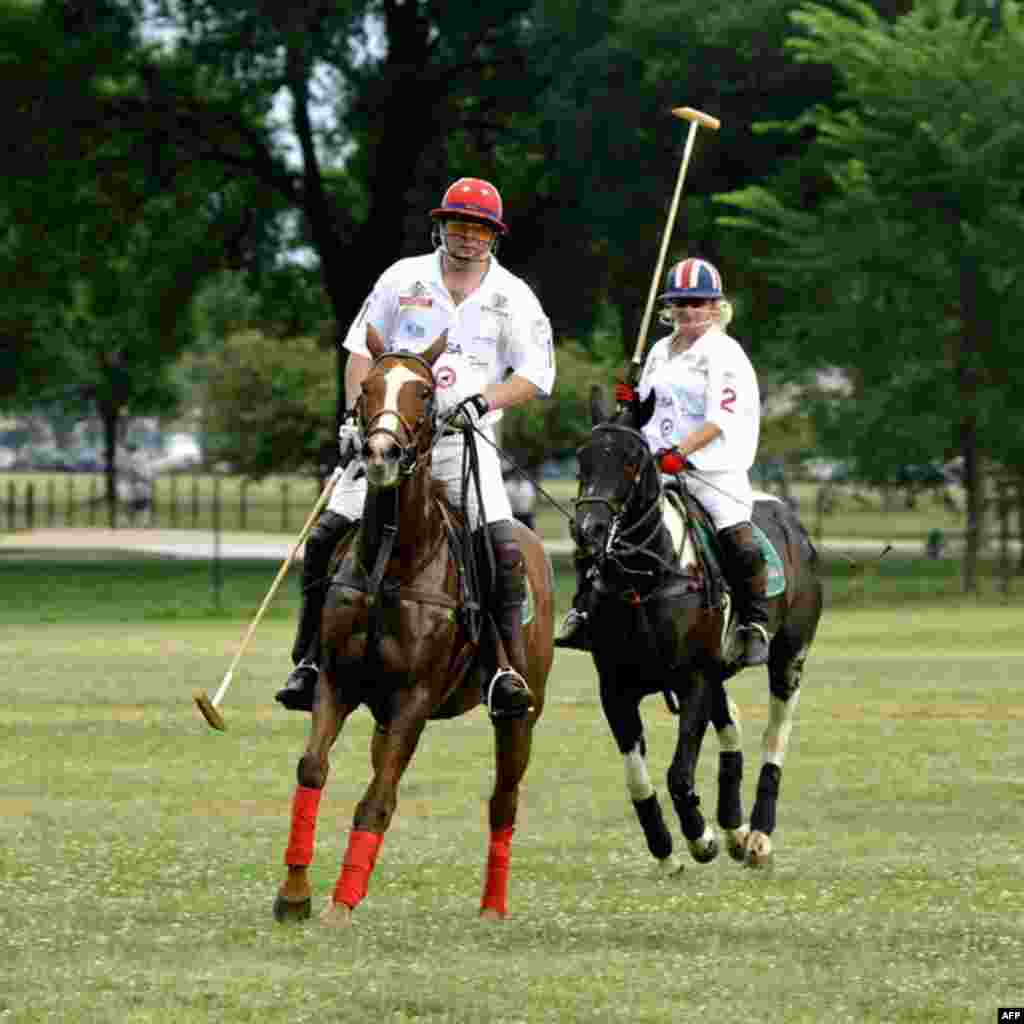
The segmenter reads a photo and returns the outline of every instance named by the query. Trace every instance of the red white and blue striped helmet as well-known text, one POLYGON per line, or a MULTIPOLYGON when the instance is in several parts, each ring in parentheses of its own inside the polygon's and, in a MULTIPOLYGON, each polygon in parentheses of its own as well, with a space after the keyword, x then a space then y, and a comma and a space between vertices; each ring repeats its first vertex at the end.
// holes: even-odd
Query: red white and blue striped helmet
POLYGON ((665 292, 658 297, 662 301, 687 298, 716 299, 723 298, 722 278, 717 269, 708 261, 698 258, 689 258, 679 262, 670 268, 665 279, 665 292))
POLYGON ((447 217, 463 218, 480 221, 495 229, 502 234, 508 234, 508 228, 503 222, 503 204, 500 194, 494 185, 482 179, 466 177, 457 180, 446 190, 439 207, 430 211, 430 216, 435 220, 442 220, 447 217))

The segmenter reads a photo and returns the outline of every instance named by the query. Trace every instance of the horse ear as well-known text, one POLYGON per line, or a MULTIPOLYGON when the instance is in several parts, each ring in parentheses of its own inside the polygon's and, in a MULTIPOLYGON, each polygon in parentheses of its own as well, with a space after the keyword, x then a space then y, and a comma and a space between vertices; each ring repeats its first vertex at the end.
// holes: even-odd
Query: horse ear
POLYGON ((431 367, 436 361, 445 351, 447 347, 447 330, 445 330, 431 345, 421 356, 431 367))
POLYGON ((600 423, 605 422, 608 418, 608 413, 604 401, 603 389, 598 385, 592 385, 590 392, 590 408, 592 424, 596 426, 600 423))
POLYGON ((372 324, 367 323, 366 328, 366 345, 374 359, 379 358, 386 352, 386 345, 379 333, 372 324))

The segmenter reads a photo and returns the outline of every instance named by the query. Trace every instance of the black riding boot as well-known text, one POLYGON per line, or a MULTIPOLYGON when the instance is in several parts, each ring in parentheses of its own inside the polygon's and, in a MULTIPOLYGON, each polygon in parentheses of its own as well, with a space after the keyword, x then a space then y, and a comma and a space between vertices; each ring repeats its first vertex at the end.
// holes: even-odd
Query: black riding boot
POLYGON ((591 649, 588 627, 588 613, 587 608, 592 585, 589 572, 593 564, 593 557, 576 553, 574 558, 577 581, 577 587, 571 606, 557 632, 553 641, 556 647, 587 651, 591 649))
POLYGON ((738 622, 737 635, 741 642, 739 661, 743 666, 756 666, 768 663, 771 637, 768 631, 769 613, 767 591, 767 566, 764 554, 754 538, 751 523, 744 522, 718 532, 724 558, 726 575, 735 596, 738 622))
POLYGON ((328 510, 322 514, 306 540, 303 562, 300 616, 291 658, 295 667, 286 680, 285 686, 276 693, 275 700, 290 710, 311 711, 319 672, 317 661, 320 622, 329 582, 328 569, 331 556, 338 542, 353 523, 351 519, 328 510))
POLYGON ((533 698, 525 679, 527 671, 526 647, 522 631, 522 607, 526 593, 525 568, 522 552, 516 536, 513 521, 508 520, 489 525, 495 556, 495 578, 491 598, 491 606, 494 618, 508 661, 506 665, 499 664, 496 673, 484 688, 484 701, 492 720, 521 718, 533 709, 533 698))

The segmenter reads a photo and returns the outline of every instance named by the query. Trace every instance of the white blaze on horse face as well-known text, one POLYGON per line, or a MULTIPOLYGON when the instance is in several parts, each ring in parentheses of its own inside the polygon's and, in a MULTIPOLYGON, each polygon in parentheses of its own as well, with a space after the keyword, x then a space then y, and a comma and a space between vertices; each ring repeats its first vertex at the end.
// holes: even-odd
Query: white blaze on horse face
POLYGON ((635 801, 641 801, 650 797, 654 792, 654 788, 651 782, 645 759, 641 751, 640 742, 624 756, 626 783, 631 798, 635 801))
MULTIPOLYGON (((422 378, 406 367, 400 364, 392 367, 384 373, 385 393, 382 411, 374 424, 374 430, 378 428, 389 431, 401 437, 402 424, 398 411, 398 400, 401 389, 405 384, 419 382, 422 378)), ((392 445, 392 439, 385 434, 372 433, 368 441, 371 455, 381 455, 392 445)))

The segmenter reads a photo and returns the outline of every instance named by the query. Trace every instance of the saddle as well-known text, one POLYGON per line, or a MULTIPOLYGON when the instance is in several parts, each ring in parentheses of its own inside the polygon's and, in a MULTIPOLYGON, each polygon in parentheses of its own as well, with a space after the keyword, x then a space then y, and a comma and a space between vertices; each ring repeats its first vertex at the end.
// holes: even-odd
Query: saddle
MULTIPOLYGON (((708 604, 713 607, 719 605, 730 589, 723 567, 723 555, 713 520, 700 501, 674 479, 664 484, 663 517, 671 533, 673 528, 670 518, 673 514, 680 517, 680 529, 685 532, 686 522, 690 524, 694 549, 693 556, 704 577, 708 604)), ((774 597, 784 593, 786 584, 783 562, 773 543, 756 522, 752 521, 752 532, 765 557, 768 577, 766 597, 774 597)), ((686 552, 684 546, 677 546, 681 564, 685 565, 686 552)))

